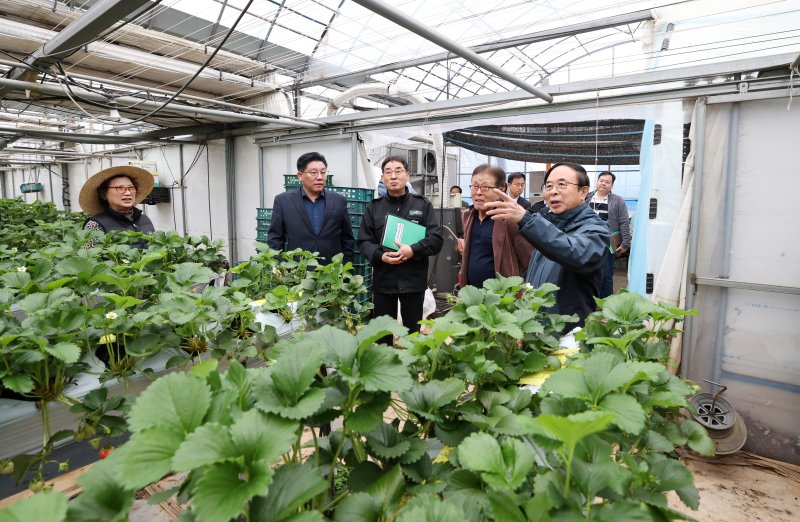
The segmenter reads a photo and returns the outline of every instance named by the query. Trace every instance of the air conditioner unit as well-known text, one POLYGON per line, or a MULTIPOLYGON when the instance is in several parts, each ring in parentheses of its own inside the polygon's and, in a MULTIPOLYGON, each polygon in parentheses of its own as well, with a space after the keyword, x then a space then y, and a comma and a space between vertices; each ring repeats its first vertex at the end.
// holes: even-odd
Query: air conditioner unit
POLYGON ((435 151, 431 149, 418 149, 417 171, 411 171, 423 175, 436 175, 438 166, 437 164, 437 160, 435 151))

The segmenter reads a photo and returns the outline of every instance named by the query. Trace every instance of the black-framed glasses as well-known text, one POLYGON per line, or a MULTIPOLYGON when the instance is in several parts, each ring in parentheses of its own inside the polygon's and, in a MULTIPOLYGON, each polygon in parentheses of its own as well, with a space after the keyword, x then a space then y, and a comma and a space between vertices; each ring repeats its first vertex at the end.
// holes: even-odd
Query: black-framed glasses
POLYGON ((469 186, 472 192, 476 192, 481 191, 487 193, 491 190, 497 187, 493 186, 485 185, 479 185, 475 184, 469 186))
POLYGON ((580 184, 566 181, 567 180, 560 180, 556 183, 550 182, 544 183, 541 188, 543 192, 548 192, 553 190, 554 188, 561 192, 565 191, 569 185, 575 185, 580 187, 580 184))
POLYGON ((393 170, 387 170, 383 171, 383 175, 388 176, 389 176, 393 174, 399 176, 405 173, 407 171, 403 168, 397 168, 393 170))
POLYGON ((320 170, 322 171, 315 170, 312 170, 308 171, 301 171, 302 173, 310 175, 312 178, 323 177, 327 176, 328 173, 327 170, 320 170))
POLYGON ((128 186, 109 186, 109 189, 114 189, 119 194, 124 194, 127 192, 131 192, 129 193, 134 194, 137 192, 137 188, 135 186, 131 185, 126 185, 128 186))

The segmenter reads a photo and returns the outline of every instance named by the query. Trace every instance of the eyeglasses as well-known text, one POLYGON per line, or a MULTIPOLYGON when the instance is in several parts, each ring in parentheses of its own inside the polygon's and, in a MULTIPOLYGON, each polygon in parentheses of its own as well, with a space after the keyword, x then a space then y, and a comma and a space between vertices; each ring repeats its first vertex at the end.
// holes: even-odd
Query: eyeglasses
POLYGON ((405 173, 406 171, 405 169, 401 168, 396 168, 398 169, 390 170, 385 170, 382 175, 389 176, 393 174, 399 176, 405 173))
POLYGON ((496 188, 495 186, 481 185, 471 185, 469 186, 471 190, 471 191, 476 192, 480 191, 484 192, 488 192, 491 190, 496 188))
POLYGON ((302 171, 302 173, 310 175, 312 178, 323 177, 327 176, 327 171, 325 170, 318 171, 316 170, 312 170, 310 171, 302 171))
POLYGON ((132 185, 128 185, 130 186, 109 186, 109 189, 115 189, 118 194, 124 194, 127 192, 131 192, 129 193, 134 194, 137 192, 137 188, 132 185))
POLYGON ((553 190, 554 188, 561 192, 565 191, 569 185, 575 185, 580 187, 580 184, 566 181, 567 180, 560 180, 556 183, 548 182, 543 184, 541 188, 543 192, 548 192, 553 190))

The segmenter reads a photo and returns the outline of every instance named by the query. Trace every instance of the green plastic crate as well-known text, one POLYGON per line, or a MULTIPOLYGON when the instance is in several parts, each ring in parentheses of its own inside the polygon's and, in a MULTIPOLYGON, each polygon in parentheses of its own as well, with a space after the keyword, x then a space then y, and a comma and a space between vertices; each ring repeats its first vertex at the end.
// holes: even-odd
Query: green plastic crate
POLYGON ((352 228, 356 228, 356 229, 360 227, 363 219, 363 214, 359 213, 352 212, 348 212, 352 228))
POLYGON ((347 201, 348 212, 351 216, 355 215, 359 215, 363 216, 369 203, 367 202, 351 200, 347 201))
POLYGON ((371 202, 374 198, 375 191, 371 189, 344 187, 338 187, 334 186, 329 189, 334 192, 341 194, 349 201, 347 202, 356 201, 366 203, 371 202))
POLYGON ((267 219, 267 220, 271 219, 273 209, 271 208, 257 208, 257 219, 261 220, 262 219, 267 219))
POLYGON ((257 231, 257 236, 256 240, 259 242, 267 243, 268 239, 268 231, 257 231))

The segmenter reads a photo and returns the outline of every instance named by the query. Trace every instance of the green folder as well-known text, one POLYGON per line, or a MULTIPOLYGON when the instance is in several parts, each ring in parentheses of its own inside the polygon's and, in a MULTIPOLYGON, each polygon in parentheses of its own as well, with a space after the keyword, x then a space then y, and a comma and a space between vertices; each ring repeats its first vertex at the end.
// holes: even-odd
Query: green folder
POLYGON ((425 237, 426 229, 425 227, 393 215, 388 215, 382 241, 382 245, 387 248, 393 250, 399 250, 394 241, 397 240, 402 244, 411 245, 417 243, 425 237))

